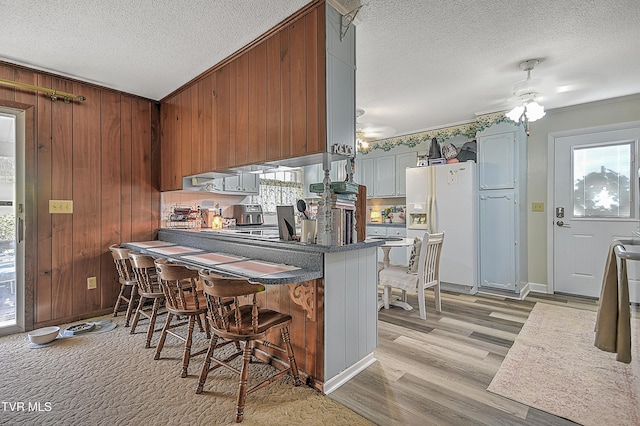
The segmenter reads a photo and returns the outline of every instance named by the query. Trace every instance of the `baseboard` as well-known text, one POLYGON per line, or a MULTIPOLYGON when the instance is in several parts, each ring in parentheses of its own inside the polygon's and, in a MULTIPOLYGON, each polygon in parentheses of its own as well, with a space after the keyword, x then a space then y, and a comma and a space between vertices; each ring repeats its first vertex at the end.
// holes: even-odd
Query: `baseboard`
POLYGON ((547 284, 533 283, 529 283, 531 292, 538 293, 550 294, 547 284))
POLYGON ((526 282, 528 283, 525 283, 520 292, 520 300, 524 300, 530 292, 531 290, 530 283, 526 282))
POLYGON ((445 282, 441 282, 441 290, 446 291, 465 294, 473 295, 478 292, 478 286, 469 286, 445 282))
POLYGON ((493 296, 502 297, 506 299, 520 300, 524 300, 530 291, 530 287, 528 283, 521 283, 522 287, 521 291, 518 292, 496 289, 488 287, 480 287, 478 290, 478 294, 481 294, 493 296))
POLYGON ((330 379, 324 382, 323 392, 326 396, 337 389, 359 373, 375 362, 376 360, 373 353, 371 353, 330 379))

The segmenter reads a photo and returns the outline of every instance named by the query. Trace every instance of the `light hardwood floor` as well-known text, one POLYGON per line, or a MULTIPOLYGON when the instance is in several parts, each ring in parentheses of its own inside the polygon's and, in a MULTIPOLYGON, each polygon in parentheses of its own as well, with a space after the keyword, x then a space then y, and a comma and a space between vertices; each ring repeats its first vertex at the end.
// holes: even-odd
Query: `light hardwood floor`
POLYGON ((567 296, 532 294, 522 301, 482 295, 471 296, 443 292, 442 313, 435 312, 432 293, 430 291, 427 302, 427 321, 419 320, 416 295, 409 295, 409 301, 415 310, 408 312, 396 307, 380 311, 378 323, 378 346, 375 351, 377 362, 328 396, 375 423, 382 425, 566 425, 575 423, 499 396, 486 390, 536 302, 548 303, 595 311, 597 307, 595 300, 567 296))

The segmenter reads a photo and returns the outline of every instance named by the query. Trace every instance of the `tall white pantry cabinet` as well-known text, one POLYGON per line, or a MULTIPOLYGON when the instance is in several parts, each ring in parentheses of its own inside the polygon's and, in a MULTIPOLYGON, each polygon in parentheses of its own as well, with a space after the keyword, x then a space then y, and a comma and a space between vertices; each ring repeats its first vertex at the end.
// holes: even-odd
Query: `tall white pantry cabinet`
POLYGON ((523 126, 510 123, 500 123, 492 126, 477 134, 477 152, 479 196, 479 263, 480 291, 498 290, 502 292, 513 293, 518 297, 528 290, 527 241, 527 187, 526 134, 523 126))

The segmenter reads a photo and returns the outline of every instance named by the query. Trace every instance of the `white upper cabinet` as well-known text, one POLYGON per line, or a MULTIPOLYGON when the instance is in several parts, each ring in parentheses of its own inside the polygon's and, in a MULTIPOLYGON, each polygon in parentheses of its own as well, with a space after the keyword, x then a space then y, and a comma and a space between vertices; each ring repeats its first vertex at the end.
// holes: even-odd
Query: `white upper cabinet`
POLYGON ((514 150, 516 141, 514 132, 508 132, 478 137, 478 151, 479 187, 481 190, 502 189, 514 188, 515 182, 515 164, 516 158, 514 150))
POLYGON ((259 193, 259 175, 251 173, 243 173, 238 175, 224 178, 224 192, 236 193, 257 194, 259 193))
POLYGON ((258 194, 259 192, 260 179, 259 174, 243 174, 242 185, 243 192, 252 193, 258 194))
POLYGON ((374 181, 375 177, 374 168, 374 162, 373 158, 367 158, 363 159, 358 159, 356 160, 354 181, 357 183, 366 187, 367 197, 368 198, 374 197, 374 181))
POLYGON ((396 196, 406 196, 406 168, 411 167, 415 167, 417 164, 417 152, 410 152, 403 154, 398 154, 395 156, 396 162, 395 168, 396 172, 396 196))
POLYGON ((374 185, 374 197, 396 197, 396 169, 395 171, 396 162, 395 155, 390 156, 376 157, 374 160, 375 180, 374 185))
POLYGON ((417 163, 417 152, 366 158, 359 157, 356 161, 356 166, 354 180, 358 183, 367 187, 367 198, 402 197, 406 196, 406 186, 405 171, 407 167, 415 167, 417 163))

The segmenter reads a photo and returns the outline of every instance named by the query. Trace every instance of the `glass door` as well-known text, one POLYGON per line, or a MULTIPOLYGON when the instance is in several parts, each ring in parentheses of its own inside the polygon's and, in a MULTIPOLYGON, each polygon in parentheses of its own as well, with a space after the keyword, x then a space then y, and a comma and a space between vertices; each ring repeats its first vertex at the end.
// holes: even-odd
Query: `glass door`
POLYGON ((10 114, 0 113, 0 335, 21 325, 19 320, 22 312, 22 303, 21 299, 22 287, 19 288, 16 271, 16 143, 16 116, 10 114))

